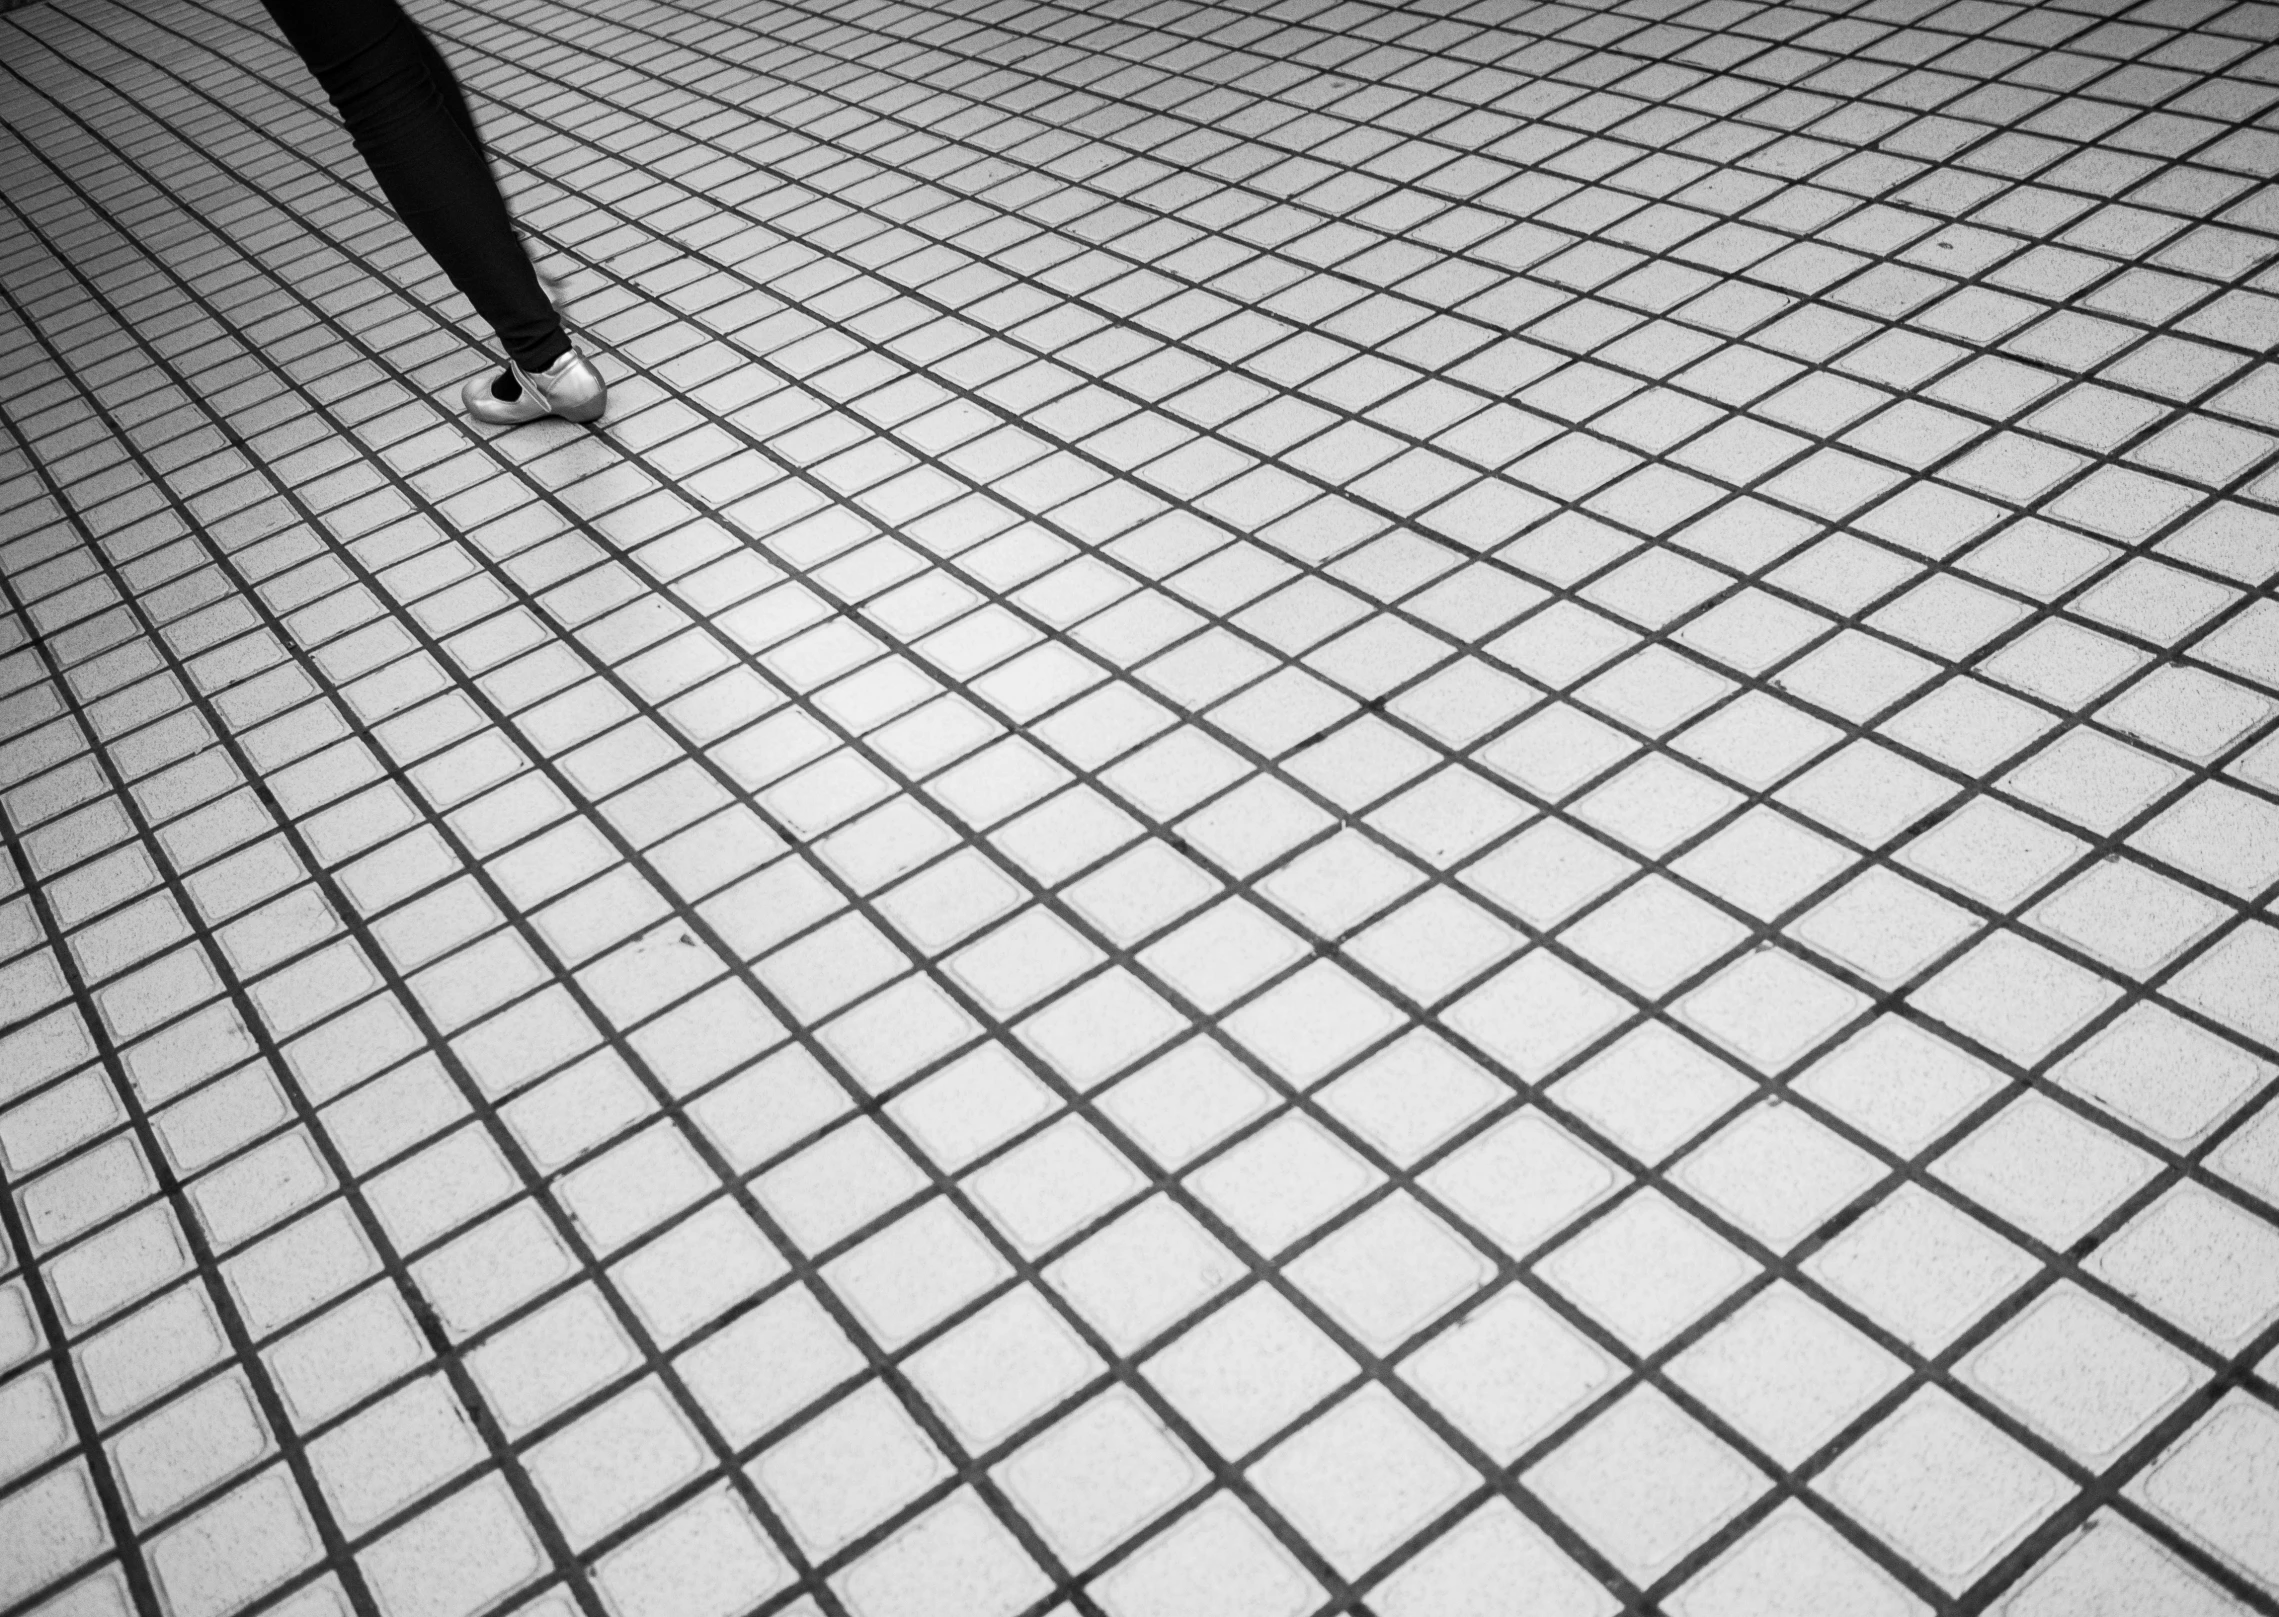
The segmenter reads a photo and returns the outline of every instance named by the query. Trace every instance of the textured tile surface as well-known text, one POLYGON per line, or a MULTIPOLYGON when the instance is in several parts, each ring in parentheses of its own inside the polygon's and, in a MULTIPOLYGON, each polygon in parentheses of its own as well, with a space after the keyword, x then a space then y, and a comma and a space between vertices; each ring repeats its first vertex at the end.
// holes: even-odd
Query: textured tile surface
POLYGON ((616 389, 609 426, 478 433, 451 413, 481 332, 390 216, 307 78, 245 0, 71 0, 10 10, 0 41, 0 1608, 48 1613, 905 1617, 1561 1617, 2279 1613, 2279 370, 2279 9, 2260 4, 1198 3, 420 3, 463 73, 543 264, 616 389))

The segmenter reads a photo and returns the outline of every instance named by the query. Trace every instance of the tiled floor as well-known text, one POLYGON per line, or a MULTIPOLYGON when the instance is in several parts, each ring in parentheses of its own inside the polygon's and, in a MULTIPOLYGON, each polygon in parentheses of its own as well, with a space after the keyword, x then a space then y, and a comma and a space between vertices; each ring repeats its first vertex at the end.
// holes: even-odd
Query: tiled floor
POLYGON ((345 138, 249 0, 59 0, 0 20, 0 1108, 0 1609, 43 1612, 1170 1617, 1899 1617, 2193 1617, 2279 1610, 2279 477, 2278 7, 2197 0, 2105 5, 1049 0, 422 0, 617 399, 607 427, 478 432, 452 414, 481 332, 375 198, 345 138))

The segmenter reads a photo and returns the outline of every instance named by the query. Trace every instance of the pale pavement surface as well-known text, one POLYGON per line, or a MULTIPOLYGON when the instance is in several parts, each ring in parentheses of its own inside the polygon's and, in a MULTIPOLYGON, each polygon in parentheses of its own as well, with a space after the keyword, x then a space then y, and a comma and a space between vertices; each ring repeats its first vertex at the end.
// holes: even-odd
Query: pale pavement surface
POLYGON ((315 88, 248 0, 61 0, 0 20, 0 1176, 0 1608, 61 1614, 799 1617, 1848 1617, 2279 1613, 2279 734, 2279 367, 2279 10, 2267 5, 1264 4, 421 2, 616 401, 606 429, 475 430, 452 413, 484 333, 387 213, 315 88))

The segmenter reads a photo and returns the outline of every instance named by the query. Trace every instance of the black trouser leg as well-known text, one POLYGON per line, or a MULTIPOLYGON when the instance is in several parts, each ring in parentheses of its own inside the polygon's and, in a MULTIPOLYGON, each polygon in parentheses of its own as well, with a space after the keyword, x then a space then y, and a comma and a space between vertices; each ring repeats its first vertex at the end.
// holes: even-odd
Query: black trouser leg
POLYGON ((526 370, 545 370, 571 347, 516 234, 463 93, 439 52, 393 0, 263 0, 267 9, 327 92, 384 194, 416 238, 494 330, 509 357, 526 370))

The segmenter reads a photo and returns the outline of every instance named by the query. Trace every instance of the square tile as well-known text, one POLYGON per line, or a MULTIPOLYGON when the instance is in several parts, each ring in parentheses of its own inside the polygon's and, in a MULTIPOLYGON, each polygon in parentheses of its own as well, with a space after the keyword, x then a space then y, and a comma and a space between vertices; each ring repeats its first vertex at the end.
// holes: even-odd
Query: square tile
POLYGON ((1142 1374, 1225 1458, 1240 1459, 1349 1380, 1359 1368, 1353 1359, 1274 1288, 1262 1285, 1247 1290, 1143 1363, 1142 1374))
POLYGON ((2149 978, 2222 920, 2226 907, 2140 862, 2123 858, 2098 861, 2035 906, 2025 917, 2029 924, 2084 951, 2138 980, 2149 978))
POLYGON ((1478 1486, 1478 1475, 1389 1392, 1373 1383, 1350 1395, 1249 1466, 1250 1481, 1342 1576, 1356 1580, 1478 1486))
POLYGON ((1132 1354, 1242 1277, 1243 1263, 1184 1209, 1160 1194, 1131 1209, 1046 1269, 1043 1279, 1119 1353, 1132 1354))
POLYGON ((1769 1074, 1784 1070, 1867 1007, 1866 997, 1782 949, 1765 947, 1744 956, 1678 1002, 1677 1015, 1759 1071, 1769 1074))
POLYGON ((2080 859, 2088 843, 1984 797, 1978 798, 1910 841, 1895 857, 1910 869, 1992 909, 2008 911, 2080 859))
POLYGON ((2070 1537, 2020 1580, 2003 1610, 2005 1617, 2049 1617, 2096 1600, 2116 1598, 2141 1609, 2156 1609, 2186 1617, 2222 1617, 2239 1609, 2237 1601, 2139 1526, 2107 1508, 2094 1515, 2084 1530, 2070 1537))
POLYGON ((2062 1282, 2027 1306, 2017 1318, 1957 1363, 1956 1375, 2095 1473, 2109 1467, 2159 1418, 2207 1380, 2207 1372, 2194 1361, 2070 1282, 2062 1282))
POLYGON ((1672 1381, 1701 1401, 1781 1466, 1799 1467, 1906 1378, 1906 1364, 1786 1281, 1776 1281, 1669 1362, 1672 1381))
POLYGON ((1939 1389, 1928 1388, 1917 1393, 1825 1471, 1814 1489, 1903 1555, 1953 1596, 1971 1588, 1995 1563, 2074 1492, 2065 1476, 1939 1389))
POLYGON ((2037 1266, 2024 1251, 1928 1192, 1906 1184, 1804 1262, 1805 1273, 1926 1357, 1939 1352, 2030 1278, 2037 1266))
POLYGON ((2279 1221, 2264 1218, 2189 1180, 2175 1187, 2142 1212, 2090 1256, 2085 1265, 2089 1272, 2219 1353, 2238 1353, 2279 1314, 2279 1221))
POLYGON ((1448 887, 1435 885, 1351 939, 1345 947, 1350 956, 1422 1004, 1434 1004, 1525 943, 1521 933, 1448 887))
POLYGON ((1035 1290, 1024 1285, 1002 1296, 904 1360, 905 1373, 972 1453, 983 1454, 1105 1369, 1103 1361, 1035 1290))
POLYGON ((1194 1193, 1256 1251, 1275 1256, 1373 1188, 1383 1175, 1319 1124, 1300 1112, 1289 1112, 1220 1155, 1188 1178, 1194 1193))
POLYGON ((1540 947, 1524 954, 1442 1012, 1444 1021, 1527 1081, 1543 1078, 1594 1040, 1619 1025, 1629 1012, 1627 1003, 1540 947))
POLYGON ((1840 1611, 1866 1617, 1916 1617, 1930 1609, 1806 1506, 1792 1499, 1775 1508, 1768 1518, 1670 1598, 1667 1608, 1679 1617, 1803 1617, 1817 1612, 1840 1611))
POLYGON ((951 1466, 885 1384, 872 1380, 762 1452, 748 1467, 752 1479, 808 1555, 820 1559, 829 1556, 951 1474, 951 1466))
POLYGON ((1230 1495, 1220 1493, 1170 1527, 1094 1584, 1095 1598, 1115 1617, 1299 1617, 1319 1603, 1324 1591, 1250 1512, 1230 1495))
POLYGON ((1788 934, 1883 988, 1898 988, 1973 933, 1981 924, 1969 911, 1886 867, 1875 866, 1861 872, 1787 928, 1788 934))
POLYGON ((965 1190, 1023 1256, 1037 1257, 1142 1192, 1148 1183, 1140 1171, 1084 1120, 1069 1116, 1030 1137, 963 1179, 965 1190))
POLYGON ((531 1477, 570 1543, 589 1544, 707 1466, 710 1458, 656 1379, 639 1382, 530 1450, 527 1462, 531 1477))
POLYGON ((2036 1064, 2121 992, 2105 979, 2012 932, 1995 932, 1987 936, 1907 998, 1909 1003, 1959 1032, 2024 1065, 2036 1064))
POLYGON ((854 1609, 902 1617, 952 1617, 960 1613, 983 1617, 1012 1617, 1051 1594, 1053 1583, 970 1489, 961 1489, 908 1523, 831 1579, 835 1592, 854 1609))
POLYGON ((1854 854, 1770 807, 1760 805, 1749 810, 1671 863, 1673 872, 1762 922, 1768 922, 1814 894, 1854 864, 1854 854))
POLYGON ((1784 1105, 1776 1098, 1743 1113, 1680 1161, 1670 1174, 1674 1181, 1775 1253, 1785 1253, 1810 1236, 1885 1175, 1882 1163, 1795 1107, 1784 1105))
POLYGON ((1541 1112, 1531 1109, 1515 1114, 1475 1137, 1420 1176, 1420 1185, 1515 1259, 1526 1259, 1541 1244, 1630 1181, 1628 1176, 1541 1112))
POLYGON ((1748 936, 1746 928, 1726 914, 1658 875, 1647 875, 1560 932, 1561 941, 1647 998, 1657 998, 1739 944, 1748 936))
POLYGON ((1375 1587, 1370 1603, 1387 1617, 1429 1617, 1442 1613, 1488 1611, 1512 1589, 1526 1589, 1543 1617, 1607 1617, 1620 1607, 1579 1565, 1505 1499, 1489 1501, 1375 1587))
POLYGON ((2234 1390, 2130 1486, 2129 1494, 2264 1592, 2279 1588, 2279 1544, 2267 1513, 2257 1505, 2279 1459, 2279 1422, 2269 1408, 2234 1390))
POLYGON ((1542 1278, 1639 1354, 1652 1352, 1757 1273, 1755 1262, 1657 1192, 1646 1189, 1589 1226, 1536 1266, 1542 1278))
POLYGON ((1289 1263, 1284 1271, 1299 1288, 1369 1350, 1390 1355, 1423 1328, 1493 1280, 1494 1263, 1405 1192, 1398 1191, 1359 1214, 1289 1263))
POLYGON ((2001 1088, 2007 1080, 1992 1067, 1904 1018, 1885 1014, 1793 1080, 1793 1089, 1901 1155, 1911 1156, 2001 1088))
POLYGON ((2069 1248, 2159 1172, 2157 1160, 2055 1102, 2030 1092, 2012 1102, 1935 1161, 1931 1173, 2003 1221, 2058 1252, 2069 1248))
POLYGON ((1410 1167, 1511 1094, 1510 1089, 1435 1035, 1417 1028, 1319 1090, 1317 1098, 1324 1110, 1396 1165, 1410 1167))
POLYGON ((691 1617, 729 1617, 782 1587, 792 1575, 757 1521, 724 1487, 707 1492, 603 1558, 596 1569, 597 1581, 626 1617, 661 1617, 669 1611, 691 1617))
POLYGON ((1248 1122, 1279 1104, 1275 1092, 1212 1039, 1195 1037, 1100 1093, 1100 1107, 1137 1145, 1167 1167, 1181 1167, 1248 1122))
POLYGON ((1063 1562, 1074 1570, 1087 1568, 1206 1480, 1204 1471, 1130 1390, 1116 1386, 1094 1397, 994 1466, 991 1473, 1063 1562))
POLYGON ((1312 1085, 1353 1056, 1403 1024, 1402 1012, 1352 973, 1324 959, 1300 969, 1225 1019, 1221 1026, 1239 1042, 1265 1060, 1272 1070, 1298 1086, 1312 1085))
POLYGON ((1756 1088, 1730 1064, 1657 1022, 1648 1022, 1551 1087, 1548 1095, 1560 1108, 1647 1165, 1660 1163, 1756 1088))
POLYGON ((1523 1472, 1519 1480, 1635 1584, 1648 1586, 1764 1491, 1767 1481, 1751 1464, 1652 1387, 1640 1387, 1628 1393, 1542 1461, 1523 1472))
POLYGON ((1509 1286, 1410 1354, 1398 1374, 1498 1464, 1510 1465, 1591 1400, 1613 1387, 1624 1373, 1621 1364, 1519 1285, 1509 1286))

